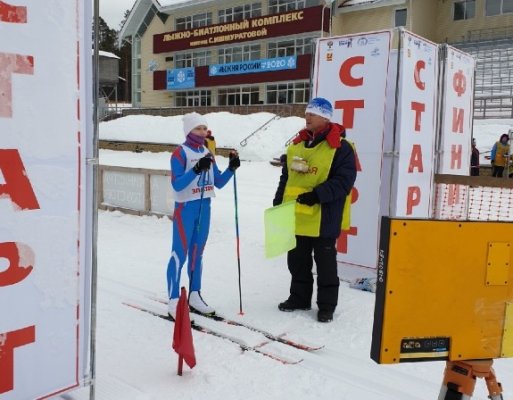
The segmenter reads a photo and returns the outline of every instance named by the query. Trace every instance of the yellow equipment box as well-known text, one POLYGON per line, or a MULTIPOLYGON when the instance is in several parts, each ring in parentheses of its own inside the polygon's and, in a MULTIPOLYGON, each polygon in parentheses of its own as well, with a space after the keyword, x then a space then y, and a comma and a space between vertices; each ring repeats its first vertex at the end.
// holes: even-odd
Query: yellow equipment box
POLYGON ((457 360, 491 359, 513 356, 513 223, 503 222, 451 221, 398 219, 382 217, 376 295, 371 354, 373 360, 381 364, 433 360, 457 360))

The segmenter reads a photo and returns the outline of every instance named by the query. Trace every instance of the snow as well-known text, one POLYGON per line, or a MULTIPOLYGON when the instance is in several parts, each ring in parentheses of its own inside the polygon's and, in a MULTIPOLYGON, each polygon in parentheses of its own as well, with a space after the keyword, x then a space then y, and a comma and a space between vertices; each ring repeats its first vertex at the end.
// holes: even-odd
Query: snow
POLYGON ((120 59, 120 57, 119 57, 113 53, 105 51, 99 50, 99 56, 101 56, 109 58, 113 58, 120 59))
MULTIPOLYGON (((287 333, 290 338, 326 346, 320 350, 310 353, 274 343, 262 346, 262 350, 273 351, 291 359, 304 359, 297 365, 285 365, 253 352, 243 352, 236 344, 205 334, 193 331, 198 366, 191 370, 185 365, 183 377, 176 376, 177 356, 171 348, 173 324, 121 304, 127 302, 145 305, 165 313, 165 305, 152 300, 148 296, 166 297, 166 268, 170 253, 172 222, 166 218, 130 216, 119 212, 100 212, 98 231, 97 375, 96 398, 100 400, 128 399, 141 400, 171 399, 192 400, 275 400, 287 398, 298 400, 323 399, 424 400, 437 398, 443 376, 445 362, 436 362, 378 365, 369 357, 375 295, 349 288, 347 282, 341 282, 339 303, 333 323, 323 324, 316 322, 316 310, 287 313, 280 312, 276 305, 287 298, 290 279, 285 256, 264 259, 263 211, 270 206, 281 171, 267 161, 284 150, 284 143, 302 124, 302 118, 283 118, 273 121, 268 129, 255 135, 244 148, 238 144, 242 139, 273 116, 265 113, 243 116, 221 113, 207 115, 219 145, 238 148, 245 159, 237 173, 242 300, 244 315, 239 315, 238 274, 235 229, 233 183, 218 191, 212 203, 211 232, 204 254, 203 296, 220 314, 268 330, 277 335, 287 333)), ((137 116, 101 123, 100 138, 176 143, 184 140, 179 117, 159 117, 137 116)), ((163 169, 169 168, 169 154, 116 152, 101 150, 100 162, 104 164, 163 169)), ((491 120, 475 122, 474 135, 482 151, 488 149, 512 124, 513 120, 491 120)), ((246 329, 223 325, 194 315, 194 321, 239 338, 249 345, 261 344, 264 340, 262 336, 246 329)), ((495 361, 496 373, 505 390, 504 399, 513 397, 513 362, 507 358, 495 361)), ((484 380, 478 380, 473 399, 486 399, 487 392, 484 380)), ((65 397, 80 400, 88 398, 87 389, 81 389, 65 397)), ((218 156, 220 167, 226 167, 227 159, 218 156)), ((184 272, 181 284, 188 283, 184 272)))
POLYGON ((343 1, 339 7, 346 7, 364 4, 370 3, 369 4, 375 3, 380 1, 382 0, 345 0, 347 1, 343 1))
MULTIPOLYGON (((242 160, 267 161, 282 154, 285 149, 285 143, 300 129, 304 126, 304 118, 294 117, 277 118, 275 114, 264 112, 247 115, 242 115, 225 112, 206 114, 207 120, 219 147, 236 148, 239 152, 242 160), (270 121, 265 127, 247 140, 247 145, 242 147, 241 142, 268 121, 270 121)), ((102 123, 99 131, 100 139, 108 140, 148 142, 153 143, 181 143, 184 138, 182 127, 182 116, 161 117, 157 116, 133 115, 102 123)), ((513 119, 474 120, 474 130, 473 134, 481 154, 481 163, 486 164, 490 162, 483 157, 489 154, 493 145, 503 133, 508 133, 508 129, 513 129, 513 119)), ((148 155, 135 158, 139 160, 150 157, 153 161, 154 156, 148 155)), ((168 159, 164 167, 159 168, 168 169, 168 159)), ((108 155, 109 159, 115 155, 108 155)))
MULTIPOLYGON (((199 2, 197 1, 199 0, 157 0, 157 1, 163 9, 172 7, 174 8, 183 7, 189 3, 199 2)), ((208 0, 203 0, 203 3, 210 1, 208 0)))

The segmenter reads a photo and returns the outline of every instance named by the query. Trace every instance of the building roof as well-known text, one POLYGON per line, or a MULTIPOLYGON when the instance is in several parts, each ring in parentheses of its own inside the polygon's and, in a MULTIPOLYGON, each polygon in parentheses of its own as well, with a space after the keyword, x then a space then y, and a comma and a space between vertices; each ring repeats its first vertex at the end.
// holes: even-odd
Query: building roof
POLYGON ((338 8, 340 12, 362 11, 367 9, 397 5, 401 5, 405 4, 408 0, 344 0, 339 4, 338 8))
POLYGON ((214 2, 216 0, 136 0, 132 8, 121 29, 119 37, 119 46, 121 46, 123 40, 135 34, 138 30, 141 23, 144 19, 152 6, 155 6, 160 13, 170 14, 174 11, 182 8, 201 5, 214 2))
POLYGON ((99 50, 99 56, 108 58, 112 58, 121 59, 118 56, 110 52, 99 50))

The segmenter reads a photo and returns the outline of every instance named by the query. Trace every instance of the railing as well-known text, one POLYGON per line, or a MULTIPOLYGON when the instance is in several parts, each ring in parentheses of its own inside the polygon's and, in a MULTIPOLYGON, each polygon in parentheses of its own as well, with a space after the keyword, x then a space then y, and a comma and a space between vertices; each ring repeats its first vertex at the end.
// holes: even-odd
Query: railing
POLYGON ((493 39, 506 38, 511 38, 513 35, 513 26, 508 26, 504 27, 492 28, 483 29, 469 30, 466 35, 465 40, 470 42, 473 41, 480 41, 493 39))
POLYGON ((478 119, 495 118, 513 118, 513 95, 508 96, 476 96, 474 100, 474 118, 478 119))
POLYGON ((247 144, 248 139, 255 135, 257 133, 265 129, 267 129, 269 124, 273 121, 280 118, 280 116, 278 115, 276 115, 274 116, 263 124, 242 140, 241 140, 239 144, 243 147, 245 147, 247 144))

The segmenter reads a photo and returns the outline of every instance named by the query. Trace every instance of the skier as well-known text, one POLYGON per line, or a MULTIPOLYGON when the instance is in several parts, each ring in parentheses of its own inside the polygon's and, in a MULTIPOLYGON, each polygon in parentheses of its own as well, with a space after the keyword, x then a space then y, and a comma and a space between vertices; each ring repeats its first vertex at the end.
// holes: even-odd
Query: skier
POLYGON ((237 153, 231 153, 228 168, 221 173, 212 154, 205 146, 205 139, 209 134, 207 122, 204 116, 195 112, 184 115, 183 120, 184 132, 186 136, 186 141, 174 151, 171 158, 171 183, 175 200, 175 207, 173 217, 173 233, 172 252, 167 268, 168 302, 168 313, 174 319, 176 315, 176 307, 178 302, 181 270, 187 258, 188 265, 188 273, 190 284, 189 306, 194 310, 203 314, 215 315, 215 310, 204 301, 201 295, 202 258, 209 231, 211 207, 211 199, 214 195, 214 187, 221 188, 228 182, 240 165, 240 161, 237 153))
POLYGON ((288 299, 278 305, 280 311, 292 311, 300 309, 310 309, 313 291, 312 256, 313 252, 317 270, 317 303, 319 310, 317 316, 318 322, 331 322, 338 301, 339 281, 337 271, 336 250, 335 243, 340 234, 344 208, 352 189, 356 176, 356 168, 355 153, 351 144, 345 140, 345 130, 343 126, 330 122, 333 112, 332 104, 324 98, 314 98, 308 104, 305 111, 306 128, 299 133, 288 148, 279 183, 273 202, 274 207, 285 201, 296 200, 296 247, 288 252, 287 262, 291 276, 290 295, 288 299))
POLYGON ((502 177, 505 168, 508 163, 508 159, 509 155, 510 147, 508 143, 509 139, 508 134, 501 134, 499 141, 494 144, 491 151, 492 177, 502 177))

